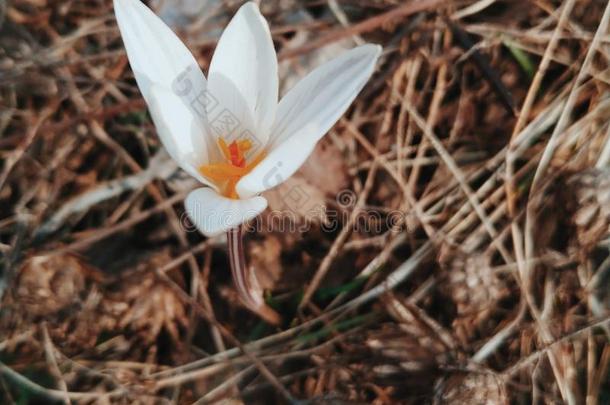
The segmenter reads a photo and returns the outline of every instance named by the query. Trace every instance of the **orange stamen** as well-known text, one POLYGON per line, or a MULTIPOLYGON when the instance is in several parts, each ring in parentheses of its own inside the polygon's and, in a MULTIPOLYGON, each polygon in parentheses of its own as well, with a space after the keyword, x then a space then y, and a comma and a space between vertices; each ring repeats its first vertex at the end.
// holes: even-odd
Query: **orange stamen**
POLYGON ((252 141, 246 140, 234 141, 227 145, 225 140, 219 137, 218 143, 224 158, 225 162, 202 165, 199 169, 202 175, 215 183, 219 188, 222 194, 228 198, 237 199, 238 197, 236 190, 236 186, 240 179, 247 174, 264 159, 265 153, 263 152, 255 156, 251 162, 247 163, 244 153, 252 148, 252 141))
POLYGON ((219 137, 218 140, 219 145, 222 152, 225 158, 225 159, 230 160, 230 156, 231 156, 229 148, 226 143, 222 137, 219 137))
POLYGON ((225 163, 218 163, 214 164, 205 165, 201 166, 200 170, 205 176, 209 177, 214 180, 225 180, 229 177, 241 177, 247 173, 245 169, 240 167, 225 163))
POLYGON ((238 199, 238 196, 236 190, 236 186, 240 178, 233 178, 228 181, 228 182, 225 188, 225 192, 227 193, 227 197, 234 199, 238 199))
POLYGON ((251 141, 247 139, 246 140, 242 140, 238 142, 238 144, 239 148, 243 151, 247 151, 251 149, 252 145, 251 141))

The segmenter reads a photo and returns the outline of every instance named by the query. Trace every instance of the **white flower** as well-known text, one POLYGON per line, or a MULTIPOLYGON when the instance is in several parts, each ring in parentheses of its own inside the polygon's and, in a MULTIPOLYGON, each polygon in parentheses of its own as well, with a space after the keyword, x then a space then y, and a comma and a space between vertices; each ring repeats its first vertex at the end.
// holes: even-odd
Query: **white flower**
POLYGON ((161 140, 170 155, 186 171, 206 186, 190 193, 185 202, 187 212, 200 231, 209 236, 231 229, 256 216, 266 208, 267 202, 260 193, 283 182, 301 166, 320 139, 344 113, 370 77, 381 50, 381 46, 368 44, 353 49, 312 71, 278 102, 278 84, 277 59, 268 25, 255 4, 250 2, 241 7, 223 32, 211 62, 207 80, 190 51, 179 39, 154 13, 138 0, 114 0, 115 13, 130 63, 139 87, 147 104, 161 140))

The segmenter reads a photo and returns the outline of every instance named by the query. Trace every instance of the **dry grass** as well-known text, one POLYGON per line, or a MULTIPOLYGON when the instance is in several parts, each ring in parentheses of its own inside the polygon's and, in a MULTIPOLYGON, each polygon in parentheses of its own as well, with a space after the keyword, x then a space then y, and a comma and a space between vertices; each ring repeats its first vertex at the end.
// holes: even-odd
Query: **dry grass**
MULTIPOLYGON (((598 0, 531 1, 471 0, 399 2, 391 1, 263 1, 261 8, 270 21, 287 84, 337 49, 361 41, 382 43, 385 51, 374 78, 293 181, 269 196, 273 209, 293 209, 293 221, 310 224, 306 232, 269 230, 247 236, 250 259, 259 270, 270 304, 284 317, 281 327, 271 328, 238 305, 230 280, 224 239, 206 240, 193 230, 183 214, 182 199, 195 186, 162 151, 127 62, 109 1, 14 0, 0 3, 0 250, 2 257, 0 332, 0 402, 5 403, 234 403, 282 403, 308 399, 315 403, 536 403, 601 404, 610 402, 610 169, 610 29, 610 7, 598 0), (286 207, 286 197, 297 186, 318 206, 327 208, 327 216, 307 218, 301 207, 286 207)), ((239 4, 226 0, 179 21, 181 33, 206 71, 218 32, 239 4)), ((262 223, 274 223, 267 211, 262 223)))

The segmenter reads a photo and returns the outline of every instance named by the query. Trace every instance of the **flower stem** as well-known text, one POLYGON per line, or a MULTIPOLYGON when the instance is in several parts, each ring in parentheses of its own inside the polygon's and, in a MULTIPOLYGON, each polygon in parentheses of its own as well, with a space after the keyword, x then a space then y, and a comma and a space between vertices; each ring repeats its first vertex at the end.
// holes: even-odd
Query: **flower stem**
POLYGON ((243 234, 241 225, 227 231, 228 250, 233 280, 239 296, 243 304, 251 311, 255 313, 268 322, 275 325, 280 322, 280 316, 270 307, 264 301, 263 296, 263 292, 256 277, 255 271, 247 266, 244 253, 243 244, 243 234))

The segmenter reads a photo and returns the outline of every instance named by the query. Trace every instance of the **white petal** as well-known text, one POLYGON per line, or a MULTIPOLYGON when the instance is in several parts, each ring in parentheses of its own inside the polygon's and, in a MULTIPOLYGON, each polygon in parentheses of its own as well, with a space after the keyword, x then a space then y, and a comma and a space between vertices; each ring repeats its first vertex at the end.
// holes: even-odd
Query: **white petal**
POLYGON ((114 0, 114 8, 118 24, 125 46, 130 64, 134 72, 136 80, 144 98, 148 101, 151 84, 158 84, 175 90, 185 100, 193 100, 205 90, 206 84, 205 78, 195 58, 189 50, 167 25, 139 0, 114 0))
POLYGON ((267 202, 265 198, 258 196, 253 198, 241 200, 230 199, 220 195, 210 188, 200 188, 190 193, 185 201, 185 208, 191 220, 204 235, 211 237, 233 228, 249 220, 254 218, 267 208, 267 202))
POLYGON ((151 85, 150 92, 149 109, 160 139, 168 152, 181 168, 203 183, 215 187, 214 185, 202 177, 198 170, 201 165, 209 163, 205 141, 205 131, 200 122, 184 104, 181 99, 171 91, 160 85, 151 85))
POLYGON ((286 180, 295 173, 304 162, 313 150, 319 137, 319 131, 315 125, 310 124, 302 128, 295 134, 291 137, 289 141, 283 143, 271 150, 267 156, 247 175, 242 178, 236 185, 236 191, 241 198, 248 198, 268 189, 275 187, 286 180))
POLYGON ((305 161, 320 139, 334 124, 346 110, 371 76, 377 59, 381 51, 381 47, 374 45, 363 45, 347 52, 333 60, 317 68, 295 86, 280 102, 277 114, 277 120, 272 129, 272 136, 268 145, 269 155, 236 185, 236 190, 240 197, 247 198, 276 186, 291 176, 305 161))
MULTIPOLYGON (((173 91, 188 108, 204 129, 207 125, 206 110, 207 106, 206 79, 196 60, 190 51, 165 23, 139 0, 114 0, 114 8, 118 24, 125 46, 130 64, 141 92, 148 105, 151 104, 151 89, 153 85, 162 86, 173 91)), ((208 153, 215 161, 219 155, 216 149, 215 140, 206 138, 208 153)))
MULTIPOLYGON (((249 131, 250 135, 246 134, 254 144, 255 148, 265 146, 268 139, 270 129, 275 119, 278 96, 278 84, 277 59, 268 25, 256 4, 249 2, 241 7, 225 29, 218 43, 210 65, 208 87, 209 93, 218 100, 219 106, 214 113, 209 112, 210 127, 217 130, 216 136, 224 136, 231 140, 236 137, 241 138, 245 131, 249 131), (223 125, 233 115, 238 128, 233 125, 223 125)), ((257 152, 252 150, 252 154, 257 152)))
POLYGON ((316 141, 324 135, 335 123, 347 109, 373 73, 374 68, 381 51, 381 46, 368 44, 353 49, 317 68, 309 74, 284 96, 280 102, 278 107, 276 120, 272 128, 269 148, 273 149, 288 139, 309 123, 315 124, 319 132, 317 137, 310 137, 316 141))

